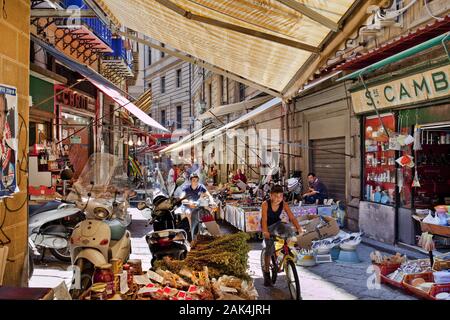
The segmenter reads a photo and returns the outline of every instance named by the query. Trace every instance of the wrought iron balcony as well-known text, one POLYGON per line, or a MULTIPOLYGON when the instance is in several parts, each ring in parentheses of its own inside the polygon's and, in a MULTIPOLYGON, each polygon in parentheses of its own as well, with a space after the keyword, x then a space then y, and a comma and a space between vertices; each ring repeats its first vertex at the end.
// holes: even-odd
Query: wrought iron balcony
POLYGON ((113 51, 110 53, 105 53, 102 62, 105 71, 108 70, 116 75, 123 77, 134 77, 133 68, 133 55, 131 50, 126 49, 124 42, 120 37, 112 39, 112 47, 113 51))
MULTIPOLYGON (((105 44, 98 43, 96 47, 104 49, 101 52, 111 52, 112 40, 112 33, 109 27, 98 18, 81 18, 74 17, 74 18, 65 20, 65 27, 74 29, 74 32, 86 33, 86 30, 79 30, 87 27, 88 31, 86 37, 92 38, 92 34, 105 44)), ((88 7, 83 0, 62 0, 61 4, 64 8, 77 9, 75 8, 87 9, 88 7)), ((59 27, 64 27, 60 25, 59 27)))

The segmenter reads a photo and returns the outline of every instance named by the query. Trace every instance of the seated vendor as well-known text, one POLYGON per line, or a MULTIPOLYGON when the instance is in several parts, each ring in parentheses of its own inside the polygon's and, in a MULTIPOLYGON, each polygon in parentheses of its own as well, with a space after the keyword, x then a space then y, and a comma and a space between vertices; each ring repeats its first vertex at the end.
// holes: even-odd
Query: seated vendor
POLYGON ((245 175, 243 174, 241 169, 237 169, 237 171, 235 175, 233 176, 232 181, 234 183, 238 183, 236 182, 242 181, 243 183, 247 183, 247 179, 245 175))
POLYGON ((305 203, 310 204, 314 204, 318 201, 319 204, 323 204, 323 201, 328 198, 328 192, 326 187, 319 179, 315 174, 316 173, 310 173, 308 174, 309 190, 307 193, 303 194, 303 197, 305 201, 305 203))

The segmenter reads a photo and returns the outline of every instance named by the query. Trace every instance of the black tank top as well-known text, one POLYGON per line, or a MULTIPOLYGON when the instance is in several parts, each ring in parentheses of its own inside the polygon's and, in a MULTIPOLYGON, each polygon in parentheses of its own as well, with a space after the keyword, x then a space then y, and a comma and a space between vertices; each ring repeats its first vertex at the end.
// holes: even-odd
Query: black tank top
POLYGON ((275 213, 272 209, 271 203, 270 199, 268 200, 267 201, 268 205, 267 216, 267 225, 269 226, 280 221, 281 221, 280 216, 283 210, 284 205, 283 201, 281 202, 277 211, 275 213))

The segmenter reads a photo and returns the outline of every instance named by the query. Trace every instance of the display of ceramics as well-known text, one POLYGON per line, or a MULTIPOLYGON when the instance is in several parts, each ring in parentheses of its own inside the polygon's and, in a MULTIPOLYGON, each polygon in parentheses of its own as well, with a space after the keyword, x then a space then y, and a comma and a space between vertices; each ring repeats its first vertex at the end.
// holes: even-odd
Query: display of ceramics
POLYGON ((376 192, 374 197, 374 201, 377 202, 381 202, 382 195, 381 192, 376 192))
POLYGON ((387 195, 383 195, 381 198, 381 202, 382 204, 386 204, 389 203, 389 197, 387 195))
POLYGON ((422 278, 415 278, 417 279, 413 279, 411 282, 411 285, 417 287, 423 284, 424 282, 425 284, 425 280, 422 278))
POLYGON ((447 292, 442 292, 440 293, 435 296, 437 298, 435 299, 442 300, 446 300, 450 298, 450 294, 447 292))

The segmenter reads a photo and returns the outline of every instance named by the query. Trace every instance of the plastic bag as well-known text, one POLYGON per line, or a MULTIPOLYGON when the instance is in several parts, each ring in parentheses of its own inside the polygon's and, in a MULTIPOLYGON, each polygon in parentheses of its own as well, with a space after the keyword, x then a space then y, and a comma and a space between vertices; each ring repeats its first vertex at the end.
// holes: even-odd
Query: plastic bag
POLYGON ((423 220, 424 223, 426 223, 438 225, 440 224, 440 220, 438 216, 436 215, 435 214, 434 218, 430 212, 423 220))

